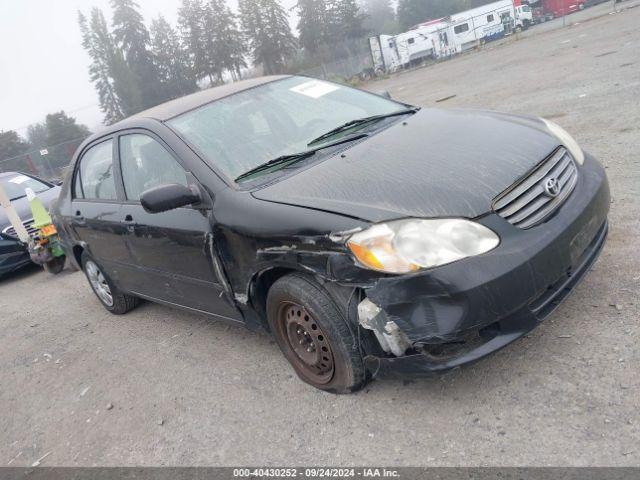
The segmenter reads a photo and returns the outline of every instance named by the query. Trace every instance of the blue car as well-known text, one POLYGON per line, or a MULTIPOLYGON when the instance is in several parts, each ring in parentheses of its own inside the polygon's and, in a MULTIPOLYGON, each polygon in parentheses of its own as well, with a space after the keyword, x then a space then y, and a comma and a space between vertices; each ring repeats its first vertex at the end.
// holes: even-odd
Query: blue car
MULTIPOLYGON (((28 174, 17 172, 2 172, 0 176, 0 183, 5 191, 27 230, 31 235, 35 231, 29 203, 26 197, 25 189, 30 188, 37 194, 48 209, 53 200, 58 198, 60 187, 41 179, 28 174)), ((0 208, 0 277, 32 263, 26 246, 19 240, 18 236, 10 222, 4 209, 0 208)))

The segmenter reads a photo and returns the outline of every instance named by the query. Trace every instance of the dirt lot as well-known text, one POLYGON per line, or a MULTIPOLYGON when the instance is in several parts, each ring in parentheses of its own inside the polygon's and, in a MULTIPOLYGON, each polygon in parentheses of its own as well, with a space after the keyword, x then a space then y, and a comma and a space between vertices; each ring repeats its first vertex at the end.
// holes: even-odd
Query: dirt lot
POLYGON ((238 464, 537 465, 640 465, 640 315, 640 256, 637 249, 640 230, 640 169, 637 150, 640 143, 640 7, 615 15, 607 15, 556 31, 532 30, 517 41, 511 40, 442 64, 397 75, 369 86, 372 90, 387 89, 397 98, 425 106, 458 107, 469 106, 546 116, 562 124, 607 166, 613 194, 610 238, 599 262, 572 296, 536 332, 486 360, 440 378, 411 382, 377 381, 357 395, 339 397, 319 392, 299 382, 270 338, 148 303, 125 317, 110 317, 94 298, 82 274, 66 271, 55 279, 33 268, 0 281, 0 339, 0 465, 29 465, 49 452, 42 465, 234 465, 238 464))

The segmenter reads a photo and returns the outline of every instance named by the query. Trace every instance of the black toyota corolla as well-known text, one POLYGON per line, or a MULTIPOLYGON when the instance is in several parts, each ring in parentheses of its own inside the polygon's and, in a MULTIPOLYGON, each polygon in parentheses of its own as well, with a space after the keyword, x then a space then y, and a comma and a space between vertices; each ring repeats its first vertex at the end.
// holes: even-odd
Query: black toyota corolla
POLYGON ((320 389, 340 393, 359 390, 370 377, 386 371, 414 375, 444 371, 476 360, 507 345, 537 326, 583 277, 605 244, 610 194, 604 170, 563 129, 547 120, 482 111, 422 109, 348 87, 298 76, 277 76, 244 81, 208 90, 164 104, 112 126, 87 140, 78 150, 72 174, 65 183, 53 215, 70 256, 83 269, 99 301, 112 313, 123 314, 145 299, 270 331, 301 379, 320 389))

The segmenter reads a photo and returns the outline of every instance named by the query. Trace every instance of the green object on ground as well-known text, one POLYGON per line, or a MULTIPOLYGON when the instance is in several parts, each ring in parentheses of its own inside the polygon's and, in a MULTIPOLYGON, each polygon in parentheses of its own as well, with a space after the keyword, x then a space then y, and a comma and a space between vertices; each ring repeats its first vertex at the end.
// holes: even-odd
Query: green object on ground
POLYGON ((65 253, 60 244, 56 241, 51 247, 51 252, 54 257, 61 257, 65 255, 65 253))

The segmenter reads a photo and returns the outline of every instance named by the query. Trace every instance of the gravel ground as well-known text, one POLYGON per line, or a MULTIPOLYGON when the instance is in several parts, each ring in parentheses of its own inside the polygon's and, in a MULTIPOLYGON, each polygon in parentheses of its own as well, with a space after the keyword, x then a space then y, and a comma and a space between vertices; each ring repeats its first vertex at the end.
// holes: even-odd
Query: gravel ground
POLYGON ((599 262, 571 297, 538 330, 490 358, 442 377, 405 383, 394 380, 376 381, 358 395, 338 396, 321 393, 298 381, 270 337, 148 303, 128 315, 116 318, 105 312, 94 297, 81 273, 68 271, 55 278, 32 268, 0 281, 0 432, 0 465, 29 465, 45 455, 42 465, 302 465, 306 464, 399 465, 640 465, 640 338, 639 319, 640 255, 636 252, 640 230, 640 173, 637 150, 640 140, 640 8, 630 8, 621 14, 603 16, 563 29, 528 32, 518 40, 510 40, 438 65, 400 74, 368 86, 372 89, 388 89, 396 98, 427 106, 452 95, 456 97, 436 104, 445 108, 468 106, 547 116, 562 124, 607 166, 613 194, 610 238, 599 262))

